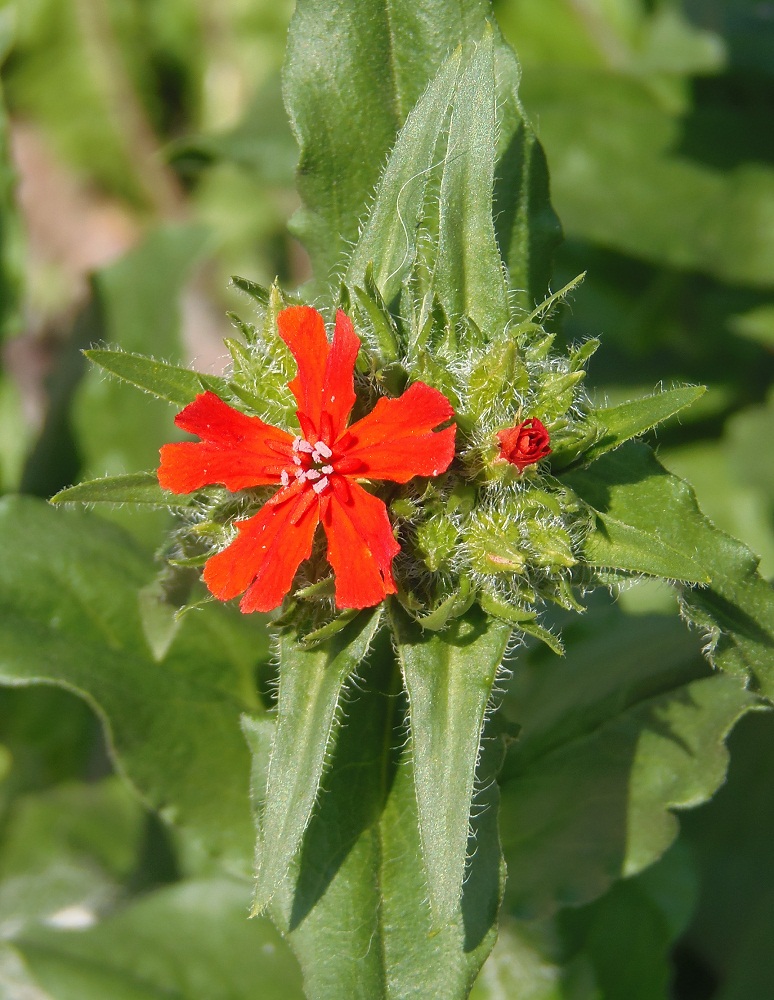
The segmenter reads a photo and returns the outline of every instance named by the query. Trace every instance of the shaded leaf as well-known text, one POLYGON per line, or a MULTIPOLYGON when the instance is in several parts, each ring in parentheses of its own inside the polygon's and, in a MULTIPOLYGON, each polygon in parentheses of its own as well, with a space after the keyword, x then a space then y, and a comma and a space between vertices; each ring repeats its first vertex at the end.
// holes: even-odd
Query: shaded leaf
POLYGON ((709 798, 723 780, 728 757, 723 740, 738 718, 760 703, 736 679, 708 673, 687 634, 681 635, 679 624, 668 618, 623 616, 612 608, 602 616, 566 631, 568 654, 564 661, 542 653, 522 665, 509 688, 505 710, 522 729, 506 760, 501 789, 501 835, 509 873, 507 893, 511 912, 526 920, 548 915, 563 905, 577 906, 600 895, 617 879, 638 872, 658 858, 672 842, 679 826, 672 809, 693 806, 709 798))
POLYGON ((303 996, 298 968, 284 943, 267 920, 245 920, 250 888, 245 882, 212 879, 182 883, 150 893, 124 907, 121 911, 90 928, 74 931, 47 929, 28 931, 14 942, 15 950, 22 958, 30 976, 51 1000, 165 1000, 172 997, 178 1000, 253 1000, 258 987, 262 1000, 300 1000, 303 996))
POLYGON ((756 686, 768 697, 774 696, 774 588, 757 573, 757 559, 744 545, 715 528, 700 512, 691 487, 665 470, 646 446, 629 444, 582 471, 566 474, 563 479, 598 512, 602 524, 608 531, 590 533, 585 557, 594 565, 691 580, 682 574, 695 566, 708 585, 682 590, 681 599, 686 618, 708 631, 709 657, 717 666, 739 676, 752 678, 756 686), (670 566, 679 572, 665 572, 670 566))
POLYGON ((250 870, 253 838, 246 798, 249 761, 239 730, 239 713, 260 711, 252 677, 256 660, 266 654, 266 642, 258 621, 249 623, 215 605, 185 618, 163 663, 156 662, 146 642, 139 615, 138 590, 154 576, 153 563, 128 536, 91 514, 54 510, 42 502, 13 497, 0 504, 0 522, 3 553, 0 562, 0 683, 9 685, 58 684, 84 697, 102 718, 117 766, 143 798, 168 820, 187 828, 195 840, 233 869, 250 870))

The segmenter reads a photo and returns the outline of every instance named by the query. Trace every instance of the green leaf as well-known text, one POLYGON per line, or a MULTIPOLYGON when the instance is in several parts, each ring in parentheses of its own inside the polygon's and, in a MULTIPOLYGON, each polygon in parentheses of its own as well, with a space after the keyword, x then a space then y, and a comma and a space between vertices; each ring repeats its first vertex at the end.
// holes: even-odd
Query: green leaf
MULTIPOLYGON (((727 169, 721 169, 701 156, 688 156, 680 147, 685 110, 683 97, 670 110, 652 89, 649 72, 639 78, 630 71, 601 71, 585 67, 532 66, 527 82, 527 103, 536 120, 551 167, 551 194, 568 235, 647 261, 659 268, 670 266, 685 271, 699 271, 731 284, 769 288, 774 270, 774 170, 754 154, 745 158, 743 142, 757 129, 755 116, 732 148, 739 150, 727 169)), ((742 118, 739 109, 729 110, 730 129, 717 122, 705 139, 707 150, 717 147, 717 134, 730 134, 734 119, 742 118)))
POLYGON ((498 34, 495 50, 497 93, 498 142, 494 192, 494 216, 496 233, 501 255, 507 267, 512 302, 528 313, 548 295, 554 255, 562 240, 562 227, 550 201, 549 177, 545 154, 526 116, 519 97, 521 70, 518 59, 508 44, 498 34))
POLYGON ((598 513, 602 529, 590 533, 584 555, 594 565, 663 576, 679 580, 705 581, 707 586, 681 590, 683 610, 688 619, 708 631, 710 660, 721 668, 739 676, 750 677, 765 696, 774 698, 774 588, 756 573, 757 559, 744 545, 715 528, 700 512, 692 490, 681 480, 665 471, 645 445, 629 444, 582 471, 567 474, 563 479, 598 513))
MULTIPOLYGON (((583 464, 587 464, 632 438, 644 433, 671 417, 700 398, 707 390, 702 386, 685 386, 659 392, 655 395, 630 401, 614 406, 594 410, 592 416, 593 423, 599 428, 599 436, 582 455, 583 464)), ((564 456, 558 451, 552 458, 552 468, 560 470, 575 458, 575 454, 564 456)))
MULTIPOLYGON (((318 282, 323 285, 344 267, 350 248, 358 243, 362 219, 398 133, 428 86, 456 46, 480 39, 491 23, 491 6, 483 0, 464 0, 457 4, 377 0, 304 0, 297 4, 290 31, 285 76, 285 99, 300 149, 299 190, 305 207, 294 218, 294 230, 308 249, 318 282)), ((495 29, 498 134, 495 197, 498 217, 497 236, 519 300, 528 309, 545 296, 553 253, 561 233, 548 196, 548 180, 543 153, 525 120, 518 98, 519 67, 514 55, 495 29)), ((389 276, 411 249, 411 219, 427 178, 418 173, 435 161, 412 153, 412 161, 424 163, 413 170, 414 181, 379 208, 385 219, 385 250, 369 237, 370 250, 359 255, 358 275, 371 259, 375 265, 401 251, 381 277, 389 276), (399 225, 398 208, 409 231, 408 239, 399 225)), ((423 147, 434 132, 416 138, 423 147)), ((391 164, 393 177, 398 173, 396 161, 391 164)), ((378 284, 387 302, 392 297, 378 284)))
POLYGON ((256 659, 266 655, 267 643, 258 621, 246 622, 234 611, 213 605, 184 619, 162 663, 157 662, 144 637, 137 592, 155 576, 153 560, 143 554, 131 537, 96 517, 82 512, 55 510, 43 502, 11 497, 0 502, 0 536, 3 540, 0 567, 0 683, 6 685, 55 684, 81 695, 97 712, 104 724, 115 763, 142 797, 166 819, 188 829, 194 839, 233 870, 250 871, 253 851, 252 822, 245 797, 250 762, 239 731, 240 712, 260 712, 253 680, 256 659))
POLYGON ((292 632, 284 632, 279 639, 279 688, 277 724, 269 763, 265 804, 261 817, 254 902, 255 912, 263 910, 271 900, 299 847, 316 801, 328 753, 343 711, 342 702, 345 686, 364 659, 380 622, 380 611, 361 615, 325 643, 310 649, 292 632))
POLYGON ((441 925, 452 920, 460 899, 467 860, 469 826, 484 716, 512 629, 510 625, 492 619, 476 608, 451 624, 442 634, 427 634, 396 605, 392 605, 391 614, 398 657, 402 667, 409 703, 409 722, 421 844, 434 919, 441 925))
POLYGON ((207 376, 183 367, 173 365, 148 357, 119 350, 91 349, 84 352, 90 360, 118 378, 159 398, 183 407, 206 389, 222 393, 227 385, 226 381, 215 376, 207 376))
POLYGON ((416 106, 411 112, 398 136, 378 186, 376 196, 367 221, 350 257, 345 279, 353 285, 365 285, 369 267, 373 267, 373 280, 385 301, 389 303, 395 298, 416 257, 419 222, 423 216, 427 179, 432 170, 440 168, 444 156, 439 154, 439 142, 446 127, 460 71, 461 52, 457 49, 441 67, 416 106))
POLYGON ((435 291, 450 318, 454 321, 465 315, 473 319, 488 341, 504 330, 510 316, 502 262, 496 240, 492 218, 492 198, 496 136, 495 102, 496 98, 493 53, 493 30, 488 26, 463 72, 455 94, 440 182, 438 245, 430 291, 435 291))
POLYGON ((117 476, 112 476, 86 482, 64 489, 51 498, 51 503, 80 503, 139 504, 157 508, 176 509, 191 506, 194 502, 191 496, 179 496, 162 489, 159 485, 155 472, 148 472, 117 476))
POLYGON ((92 927, 74 931, 46 928, 25 932, 13 944, 37 990, 29 995, 57 1000, 204 1000, 254 1000, 258 988, 261 1000, 303 1000, 299 970, 283 941, 267 920, 245 920, 250 887, 244 883, 219 879, 184 882, 155 891, 131 902, 114 915, 92 927))
POLYGON ((566 628, 567 656, 562 660, 540 650, 523 658, 506 695, 505 712, 521 728, 518 741, 511 747, 502 778, 501 836, 509 874, 507 901, 512 914, 530 920, 550 914, 561 906, 577 906, 603 893, 615 879, 636 873, 657 859, 673 841, 679 825, 671 810, 693 806, 709 798, 723 780, 728 757, 723 741, 738 718, 760 703, 733 678, 708 673, 691 638, 674 619, 655 616, 625 616, 613 605, 589 614, 591 620, 566 628))
MULTIPOLYGON (((503 875, 499 860, 496 823, 497 787, 493 777, 502 760, 502 740, 496 731, 484 743, 480 775, 482 790, 477 802, 481 807, 472 821, 471 863, 454 919, 440 927, 434 925, 427 902, 426 873, 421 852, 411 755, 405 748, 405 699, 387 635, 383 631, 362 675, 362 688, 344 726, 340 726, 323 781, 319 801, 289 875, 272 903, 272 916, 286 934, 302 965, 307 993, 318 1000, 400 1000, 405 997, 442 996, 446 1000, 463 1000, 493 943, 503 875)), ((266 751, 257 746, 255 788, 261 800, 261 763, 266 751)))

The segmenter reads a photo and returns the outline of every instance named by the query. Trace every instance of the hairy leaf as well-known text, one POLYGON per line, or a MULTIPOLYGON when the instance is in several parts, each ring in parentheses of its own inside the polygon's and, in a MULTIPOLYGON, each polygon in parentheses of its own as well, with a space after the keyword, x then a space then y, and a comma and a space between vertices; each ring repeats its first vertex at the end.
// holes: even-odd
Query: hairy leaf
POLYGON ((218 377, 204 375, 189 369, 159 361, 153 358, 118 350, 90 349, 85 352, 87 357, 112 375, 162 399, 183 407, 206 389, 222 392, 226 382, 218 377))
MULTIPOLYGON (((501 761, 502 743, 498 737, 487 741, 482 759, 480 810, 472 822, 475 849, 461 899, 452 920, 440 927, 434 924, 428 904, 425 868, 421 853, 411 755, 405 750, 404 712, 400 679, 387 642, 381 641, 372 655, 346 725, 339 728, 317 809, 304 835, 303 846, 272 905, 272 914, 287 936, 303 967, 307 994, 319 1000, 381 1000, 442 996, 447 1000, 463 1000, 493 943, 502 882, 496 827, 497 787, 493 777, 501 761)), ((252 734, 256 765, 254 787, 259 804, 263 798, 265 742, 254 728, 252 734)))
POLYGON ((409 701, 410 744, 416 788, 420 836, 434 918, 441 924, 453 918, 461 895, 467 859, 469 829, 476 768, 480 752, 485 709, 513 627, 490 618, 475 608, 438 635, 425 632, 395 605, 391 617, 409 701))
POLYGON ((716 665, 738 676, 750 677, 765 696, 774 698, 774 588, 757 573, 757 558, 744 545, 715 528, 700 512, 691 487, 665 470, 646 446, 630 444, 604 457, 585 470, 565 474, 564 479, 599 515, 602 528, 589 534, 585 556, 593 565, 665 576, 680 580, 703 582, 707 585, 681 591, 686 617, 708 631, 710 641, 709 656, 716 665), (691 577, 691 566, 701 573, 691 577))
MULTIPOLYGON (((625 402, 616 406, 597 409, 593 411, 592 419, 599 431, 597 439, 582 454, 582 463, 587 464, 632 438, 644 433, 671 417, 700 398, 707 390, 701 386, 685 386, 659 392, 654 395, 625 402)), ((552 459, 553 468, 560 470, 575 458, 572 454, 565 456, 557 450, 552 459)))
POLYGON ((160 508, 177 509, 192 505, 193 501, 192 496, 176 496, 160 487, 155 473, 147 472, 106 477, 81 483, 63 490, 50 499, 52 503, 80 503, 137 504, 160 508))
POLYGON ((265 805, 261 817, 254 904, 255 911, 262 911, 271 900, 300 845, 317 797, 326 759, 343 711, 344 687, 364 659, 380 622, 379 610, 364 613, 326 642, 309 649, 290 631, 281 635, 278 642, 280 672, 277 722, 269 763, 265 805))

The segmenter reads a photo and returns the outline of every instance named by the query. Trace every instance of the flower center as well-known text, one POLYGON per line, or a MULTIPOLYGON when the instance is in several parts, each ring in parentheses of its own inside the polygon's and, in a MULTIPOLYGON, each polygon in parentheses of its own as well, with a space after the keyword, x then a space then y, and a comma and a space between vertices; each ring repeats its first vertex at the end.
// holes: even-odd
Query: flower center
POLYGON ((315 493, 322 494, 330 485, 329 477, 335 470, 330 461, 333 453, 330 447, 323 441, 317 441, 313 444, 298 435, 293 442, 293 467, 288 470, 283 470, 281 474, 281 482, 283 486, 289 486, 293 477, 300 482, 310 482, 315 493))

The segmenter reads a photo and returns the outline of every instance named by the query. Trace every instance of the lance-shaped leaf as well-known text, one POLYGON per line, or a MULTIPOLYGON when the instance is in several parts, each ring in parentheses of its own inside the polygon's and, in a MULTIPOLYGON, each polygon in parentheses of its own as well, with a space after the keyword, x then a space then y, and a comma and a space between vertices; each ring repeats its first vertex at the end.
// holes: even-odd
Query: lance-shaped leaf
POLYGON ((419 829, 433 915, 440 926, 452 919, 460 899, 467 857, 471 807, 485 711, 513 627, 490 617, 475 608, 449 626, 443 634, 427 634, 395 604, 390 612, 409 702, 410 743, 417 796, 419 829))
POLYGON ((378 187, 375 200, 362 233, 355 246, 348 264, 346 279, 350 284, 365 285, 369 265, 373 265, 373 280, 385 301, 389 304, 396 295, 416 256, 419 223, 423 216, 428 175, 434 170, 440 171, 442 163, 438 161, 439 142, 448 125, 451 105, 460 69, 461 53, 458 49, 442 66, 409 116, 397 139, 378 187))
MULTIPOLYGON (((427 0, 299 0, 291 25, 283 91, 300 150, 298 181, 304 207, 293 220, 294 230, 309 250, 317 280, 322 284, 343 268, 350 250, 358 241, 363 215, 374 194, 384 162, 409 114, 454 47, 481 38, 491 21, 492 11, 488 0, 462 0, 453 4, 427 0)), ((517 296, 529 311, 546 294, 553 252, 560 237, 559 223, 550 205, 544 155, 518 101, 519 66, 515 56, 495 27, 498 138, 496 176, 497 231, 502 253, 510 269, 517 296)), ((376 264, 387 255, 375 248, 370 257, 376 264)), ((386 206, 396 223, 398 200, 386 206)))
POLYGON ((84 352, 90 360, 118 378, 162 399, 180 406, 185 406, 194 399, 196 395, 208 389, 221 395, 227 392, 227 380, 215 376, 203 374, 142 355, 123 351, 103 349, 92 349, 84 352))
POLYGON ((509 312, 503 266, 495 236, 492 214, 492 199, 496 137, 495 86, 492 27, 488 25, 466 66, 455 95, 442 172, 438 213, 438 246, 431 285, 452 320, 468 315, 489 339, 502 331, 508 322, 509 312))
MULTIPOLYGON (((317 809, 304 836, 303 845, 272 904, 272 916, 285 933, 302 966, 307 994, 317 1000, 399 1000, 432 996, 452 1000, 465 1000, 478 970, 494 943, 503 876, 497 830, 497 783, 493 780, 502 760, 503 738, 494 730, 483 746, 480 775, 482 789, 472 823, 471 861, 462 896, 451 921, 440 927, 434 925, 427 900, 426 874, 421 852, 411 754, 405 746, 405 705, 400 676, 385 632, 369 659, 355 708, 338 732, 317 809)), ((261 776, 261 730, 252 728, 248 735, 256 750, 255 789, 259 802, 266 775, 261 776)))
MULTIPOLYGON (((584 464, 588 464, 627 441, 642 434, 670 418, 700 398, 707 390, 702 386, 683 386, 659 392, 651 396, 625 402, 616 406, 600 408, 594 411, 591 418, 594 426, 598 428, 597 438, 582 454, 581 459, 584 464)), ((551 461, 553 470, 561 470, 577 457, 570 447, 566 449, 555 448, 551 461)))
POLYGON ((342 699, 346 683, 364 659, 379 625, 380 610, 372 610, 361 615, 327 641, 310 649, 291 631, 284 633, 278 641, 280 672, 277 724, 269 763, 265 802, 261 817, 254 904, 255 911, 262 911, 273 897, 299 847, 317 798, 327 754, 343 712, 342 699))
POLYGON ((710 659, 722 668, 739 675, 751 677, 766 697, 774 697, 774 588, 757 573, 757 559, 747 547, 714 527, 699 510, 693 491, 682 479, 668 473, 645 445, 629 444, 593 463, 588 469, 565 474, 562 478, 598 513, 600 529, 589 533, 584 556, 594 565, 707 584, 681 593, 686 615, 710 633, 710 659))
POLYGON ((349 249, 357 242, 360 220, 378 181, 385 159, 408 115, 452 49, 471 37, 479 37, 491 10, 484 0, 464 0, 456 4, 442 4, 434 0, 299 0, 291 23, 284 75, 284 97, 299 146, 298 183, 305 208, 293 220, 294 229, 309 250, 317 280, 323 283, 342 266, 349 249))
POLYGON ((51 503, 80 503, 137 504, 157 508, 177 509, 193 505, 193 497, 176 495, 160 488, 155 472, 144 472, 125 475, 111 476, 89 481, 64 489, 51 498, 51 503))
POLYGON ((145 802, 185 828, 209 852, 219 856, 231 869, 250 872, 253 850, 252 822, 245 798, 249 782, 249 760, 239 729, 240 712, 261 713, 253 681, 256 659, 266 655, 266 639, 260 622, 215 605, 184 619, 161 663, 155 659, 144 636, 138 602, 138 591, 155 576, 154 559, 143 554, 132 537, 87 512, 55 510, 43 502, 11 497, 0 502, 0 685, 55 684, 82 696, 98 713, 105 726, 113 760, 145 802))

